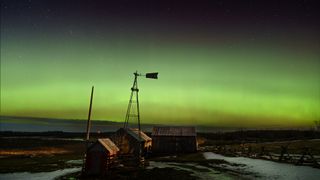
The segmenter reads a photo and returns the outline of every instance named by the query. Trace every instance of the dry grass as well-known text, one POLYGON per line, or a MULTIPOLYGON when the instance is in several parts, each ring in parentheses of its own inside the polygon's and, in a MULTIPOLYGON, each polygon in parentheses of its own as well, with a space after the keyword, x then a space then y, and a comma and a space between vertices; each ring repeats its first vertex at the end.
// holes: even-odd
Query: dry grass
POLYGON ((30 156, 49 155, 62 154, 71 153, 71 151, 62 148, 48 147, 42 147, 44 148, 28 150, 14 149, 0 150, 0 156, 19 156, 23 155, 30 156))
MULTIPOLYGON (((246 143, 241 145, 246 148, 251 147, 253 152, 260 152, 262 147, 265 147, 265 150, 274 153, 280 153, 282 147, 287 147, 288 149, 288 153, 299 154, 301 154, 304 150, 304 148, 309 148, 310 152, 314 155, 320 155, 320 140, 318 139, 314 140, 302 140, 286 141, 276 142, 256 143, 246 143)), ((239 149, 241 148, 237 145, 233 145, 233 148, 237 148, 239 149)))

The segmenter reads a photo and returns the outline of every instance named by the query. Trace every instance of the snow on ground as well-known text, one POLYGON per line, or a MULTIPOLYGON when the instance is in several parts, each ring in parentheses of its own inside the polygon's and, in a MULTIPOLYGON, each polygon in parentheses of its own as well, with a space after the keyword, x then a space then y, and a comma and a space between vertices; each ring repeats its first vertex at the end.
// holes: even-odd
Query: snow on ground
POLYGON ((80 168, 70 168, 66 169, 49 172, 32 173, 28 172, 10 173, 0 174, 0 179, 7 180, 51 180, 63 175, 80 171, 82 169, 80 168))
MULTIPOLYGON (((206 159, 221 159, 231 163, 239 164, 245 166, 238 166, 237 169, 241 168, 242 171, 247 172, 251 172, 257 174, 260 176, 255 178, 268 179, 301 179, 316 180, 320 179, 320 169, 318 169, 306 166, 297 166, 290 164, 280 163, 264 160, 247 158, 245 157, 227 157, 217 154, 209 152, 202 153, 206 159)), ((232 166, 229 166, 225 168, 232 168, 232 166)))
POLYGON ((225 180, 240 179, 235 176, 225 173, 214 170, 214 169, 199 165, 192 163, 186 163, 166 162, 159 162, 151 161, 148 163, 150 163, 147 169, 160 168, 172 168, 178 170, 182 170, 190 172, 192 176, 197 177, 197 179, 204 180, 209 180, 214 179, 225 180))

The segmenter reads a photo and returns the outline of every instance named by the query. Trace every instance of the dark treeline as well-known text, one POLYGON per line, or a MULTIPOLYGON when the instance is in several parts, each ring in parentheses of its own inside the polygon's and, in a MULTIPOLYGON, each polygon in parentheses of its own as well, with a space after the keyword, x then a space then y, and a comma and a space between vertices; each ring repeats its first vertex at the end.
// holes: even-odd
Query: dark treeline
MULTIPOLYGON (((196 133, 201 137, 212 140, 233 141, 243 141, 262 142, 271 141, 292 140, 315 139, 320 139, 320 131, 293 130, 244 130, 242 131, 224 132, 202 133, 196 133)), ((85 137, 85 133, 79 132, 67 132, 59 131, 37 132, 22 132, 4 131, 0 131, 0 137, 43 137, 66 138, 79 138, 83 139, 85 137)), ((94 132, 90 133, 90 138, 99 138, 108 137, 114 133, 112 132, 103 132, 99 133, 94 132)), ((149 132, 145 133, 150 136, 152 134, 149 132)))
POLYGON ((241 141, 248 142, 257 142, 278 141, 294 140, 313 139, 319 139, 320 137, 320 131, 312 131, 292 130, 249 130, 245 131, 226 132, 212 133, 198 133, 198 136, 204 137, 204 138, 212 140, 227 141, 233 141, 237 142, 241 141))

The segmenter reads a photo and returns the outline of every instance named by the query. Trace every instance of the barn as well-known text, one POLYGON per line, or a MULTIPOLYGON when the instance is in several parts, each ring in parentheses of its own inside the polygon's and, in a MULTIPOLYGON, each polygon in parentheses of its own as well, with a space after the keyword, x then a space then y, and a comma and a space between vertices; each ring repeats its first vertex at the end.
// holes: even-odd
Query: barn
POLYGON ((156 154, 164 154, 185 153, 189 153, 196 152, 197 150, 197 145, 196 132, 195 127, 154 127, 152 133, 152 152, 156 154))
POLYGON ((86 155, 84 174, 88 176, 97 175, 101 175, 99 176, 106 174, 107 170, 112 164, 114 160, 118 153, 119 149, 110 139, 106 138, 104 139, 99 139, 88 147, 86 155))
POLYGON ((120 128, 111 138, 119 148, 120 149, 120 153, 124 155, 139 155, 140 151, 140 146, 142 151, 141 154, 142 156, 146 155, 151 149, 152 141, 152 139, 144 133, 145 132, 140 131, 140 138, 139 135, 139 130, 130 128, 124 129, 126 128, 120 128))

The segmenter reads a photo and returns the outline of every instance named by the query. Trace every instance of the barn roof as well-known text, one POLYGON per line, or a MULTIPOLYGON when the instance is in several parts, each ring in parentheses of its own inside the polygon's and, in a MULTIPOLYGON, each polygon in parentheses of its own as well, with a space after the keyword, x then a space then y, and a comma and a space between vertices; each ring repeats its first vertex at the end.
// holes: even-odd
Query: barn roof
MULTIPOLYGON (((127 133, 134 137, 135 139, 139 140, 139 130, 137 129, 129 128, 131 129, 127 129, 127 133)), ((141 137, 140 141, 150 141, 152 140, 149 136, 144 133, 145 132, 140 131, 140 137, 141 137)))
POLYGON ((106 138, 102 139, 98 139, 98 142, 106 149, 111 153, 109 154, 116 154, 119 150, 119 149, 109 138, 106 138))
POLYGON ((196 132, 195 127, 153 127, 152 137, 153 136, 196 136, 196 132))

